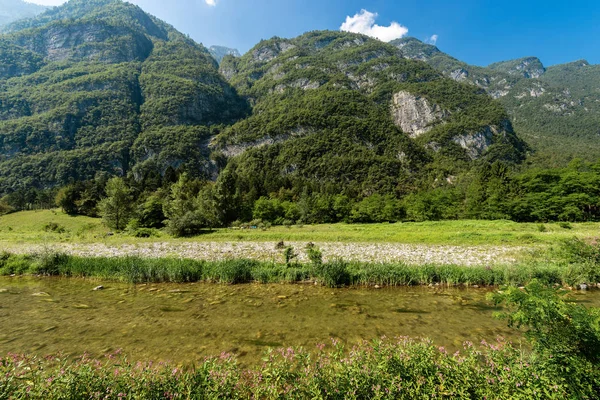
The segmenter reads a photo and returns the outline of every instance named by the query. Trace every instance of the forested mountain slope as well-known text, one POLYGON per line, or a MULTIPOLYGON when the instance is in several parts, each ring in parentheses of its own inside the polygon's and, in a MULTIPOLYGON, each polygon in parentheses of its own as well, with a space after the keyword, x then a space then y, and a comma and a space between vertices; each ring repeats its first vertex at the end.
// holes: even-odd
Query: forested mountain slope
POLYGON ((362 196, 377 192, 398 194, 409 192, 423 181, 445 179, 469 168, 473 163, 497 160, 522 161, 526 147, 516 136, 502 107, 476 88, 449 80, 426 64, 401 58, 397 48, 364 36, 335 32, 313 32, 292 40, 276 39, 262 42, 242 58, 225 57, 220 73, 208 50, 132 4, 116 0, 71 0, 32 19, 12 23, 0 37, 0 193, 7 193, 22 187, 51 187, 93 178, 96 174, 131 175, 136 179, 165 174, 168 168, 213 180, 228 163, 227 174, 237 175, 235 190, 254 198, 279 189, 330 191, 362 196))
POLYGON ((224 173, 226 177, 235 176, 235 187, 252 198, 285 189, 341 193, 360 198, 375 193, 403 194, 412 191, 419 182, 450 179, 476 163, 498 161, 518 162, 523 159, 526 147, 515 134, 503 108, 479 89, 444 77, 425 63, 403 59, 395 47, 361 35, 328 31, 308 33, 295 39, 273 39, 264 41, 240 58, 226 57, 221 65, 221 71, 235 88, 255 106, 250 117, 226 129, 212 141, 214 151, 232 159, 224 173))
POLYGON ((99 172, 122 175, 132 171, 140 177, 148 171, 162 173, 169 167, 187 167, 196 171, 197 175, 213 176, 215 169, 203 144, 210 134, 210 125, 233 122, 247 112, 246 104, 218 72, 216 63, 205 48, 187 38, 166 24, 143 12, 139 7, 117 0, 72 0, 63 6, 52 9, 33 19, 17 22, 7 27, 8 33, 0 36, 0 193, 5 193, 22 186, 49 187, 92 178, 99 172))
POLYGON ((545 68, 538 58, 531 57, 496 63, 486 67, 471 66, 442 52, 436 47, 412 38, 404 38, 392 42, 402 53, 404 57, 424 61, 446 75, 460 82, 468 82, 486 90, 491 96, 498 99, 506 108, 516 129, 536 152, 530 162, 535 165, 556 166, 566 165, 571 159, 579 157, 593 161, 600 158, 600 66, 590 64, 583 59, 572 63, 545 68))
POLYGON ((35 17, 8 24, 0 38, 0 205, 5 211, 52 206, 54 197, 67 212, 98 216, 106 203, 108 176, 124 176, 111 182, 111 193, 118 189, 131 198, 133 226, 158 228, 168 219, 170 231, 187 235, 207 227, 257 219, 274 223, 362 222, 462 218, 511 218, 517 220, 591 220, 597 218, 596 165, 574 162, 556 173, 534 168, 523 173, 523 160, 534 166, 564 165, 574 156, 593 157, 598 147, 598 68, 583 61, 547 69, 533 57, 478 67, 469 66, 416 39, 404 39, 387 44, 360 34, 316 30, 292 39, 275 38, 261 42, 240 58, 225 54, 219 66, 209 50, 134 5, 118 0, 72 0, 35 17), (521 139, 521 131, 536 151, 521 139))

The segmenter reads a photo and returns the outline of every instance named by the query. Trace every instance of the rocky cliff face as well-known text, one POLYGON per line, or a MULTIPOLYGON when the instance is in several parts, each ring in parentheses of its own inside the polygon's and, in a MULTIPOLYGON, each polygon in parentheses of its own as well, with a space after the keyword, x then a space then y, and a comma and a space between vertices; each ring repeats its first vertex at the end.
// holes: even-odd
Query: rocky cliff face
POLYGON ((500 135, 506 135, 507 131, 504 126, 487 126, 473 133, 465 133, 454 137, 452 141, 457 144, 466 151, 467 155, 473 160, 481 158, 494 142, 494 138, 500 135))
POLYGON ((435 124, 441 123, 445 117, 449 116, 449 112, 441 109, 438 105, 432 103, 424 97, 414 95, 406 91, 401 91, 393 95, 391 107, 393 122, 412 138, 416 138, 431 130, 435 124))
POLYGON ((37 29, 32 33, 12 35, 11 41, 19 46, 46 57, 48 61, 62 61, 69 60, 74 61, 91 60, 112 63, 116 63, 132 61, 142 61, 148 57, 153 47, 152 41, 142 34, 125 27, 118 27, 100 23, 74 23, 66 25, 59 24, 37 29))
POLYGON ((527 57, 520 59, 496 63, 488 66, 489 69, 506 73, 510 75, 517 75, 527 79, 538 78, 544 74, 546 70, 539 58, 535 57, 527 57))
POLYGON ((600 157, 600 143, 597 139, 598 131, 595 127, 600 126, 600 91, 598 85, 600 81, 600 66, 590 64, 584 60, 546 68, 537 57, 528 57, 495 63, 485 67, 470 65, 442 52, 436 47, 413 38, 404 38, 391 42, 405 58, 421 60, 455 81, 479 87, 505 107, 517 131, 530 143, 540 159, 551 160, 549 167, 555 167, 558 157, 565 166, 572 157, 583 157, 592 162, 600 157))
POLYGON ((428 61, 433 57, 442 53, 436 46, 424 43, 419 40, 415 38, 409 37, 398 39, 391 42, 390 43, 401 50, 402 56, 406 58, 411 59, 422 61, 428 61))

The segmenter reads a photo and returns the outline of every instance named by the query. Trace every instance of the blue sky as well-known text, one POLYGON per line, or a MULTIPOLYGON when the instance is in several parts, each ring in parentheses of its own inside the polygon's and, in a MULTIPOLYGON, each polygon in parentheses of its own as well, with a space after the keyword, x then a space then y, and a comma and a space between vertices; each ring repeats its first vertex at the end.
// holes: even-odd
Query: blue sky
MULTIPOLYGON (((554 0, 457 0, 453 1, 429 0, 131 0, 142 8, 168 22, 197 41, 207 45, 217 44, 238 48, 243 54, 260 40, 274 36, 293 37, 310 30, 339 30, 348 17, 353 18, 346 26, 386 39, 404 34, 425 40, 437 37, 437 47, 455 57, 474 65, 485 65, 498 61, 528 56, 538 56, 546 66, 585 58, 594 65, 600 63, 600 0, 578 0, 569 2, 554 0)), ((30 0, 38 3, 61 4, 63 0, 30 0)))

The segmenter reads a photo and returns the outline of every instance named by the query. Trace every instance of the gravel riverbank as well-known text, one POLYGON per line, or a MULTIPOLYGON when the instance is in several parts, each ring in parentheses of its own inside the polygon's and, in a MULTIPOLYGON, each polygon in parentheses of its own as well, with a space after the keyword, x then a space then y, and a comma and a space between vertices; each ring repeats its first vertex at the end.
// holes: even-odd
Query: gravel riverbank
MULTIPOLYGON (((57 251, 83 257, 111 257, 134 256, 149 258, 175 257, 202 260, 219 260, 241 258, 246 258, 264 261, 283 261, 283 250, 277 248, 277 242, 156 242, 118 245, 114 244, 85 244, 61 243, 46 245, 16 245, 0 246, 0 250, 20 254, 38 253, 45 251, 57 251)), ((325 260, 339 258, 351 261, 372 262, 403 262, 415 265, 433 263, 431 264, 484 265, 512 264, 517 262, 519 254, 524 252, 525 248, 510 246, 451 246, 398 244, 344 243, 324 243, 315 243, 322 251, 325 260)), ((300 261, 307 261, 304 242, 286 242, 285 246, 294 246, 300 261)))

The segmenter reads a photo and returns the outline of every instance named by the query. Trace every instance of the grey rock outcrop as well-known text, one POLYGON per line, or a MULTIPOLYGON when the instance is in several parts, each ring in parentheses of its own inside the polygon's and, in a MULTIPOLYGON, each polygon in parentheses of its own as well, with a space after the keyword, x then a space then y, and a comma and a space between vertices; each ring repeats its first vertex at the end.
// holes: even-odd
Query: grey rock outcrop
POLYGON ((541 61, 536 57, 527 57, 519 59, 507 61, 491 64, 488 68, 498 71, 507 73, 511 75, 519 75, 528 79, 534 79, 538 78, 544 74, 546 70, 541 61))
POLYGON ((412 138, 416 138, 432 129, 434 125, 440 123, 449 115, 448 111, 442 109, 437 105, 431 103, 428 99, 418 96, 406 91, 401 91, 393 95, 391 109, 392 117, 395 124, 399 127, 412 138))
POLYGON ((454 137, 452 141, 457 144, 466 151, 467 155, 473 160, 481 158, 484 154, 495 141, 495 137, 507 134, 512 129, 509 121, 506 121, 498 126, 487 126, 473 133, 466 133, 454 137))
POLYGON ((48 61, 80 60, 92 60, 110 63, 117 63, 133 61, 144 61, 152 51, 153 47, 152 41, 144 35, 125 27, 110 26, 103 23, 92 24, 88 23, 66 25, 59 24, 39 29, 35 35, 24 34, 15 36, 14 43, 36 53, 44 55, 48 61))
POLYGON ((252 56, 254 62, 258 62, 267 63, 271 61, 276 58, 279 54, 284 53, 296 47, 296 46, 290 43, 286 42, 279 42, 274 44, 261 47, 258 48, 253 51, 252 56))

